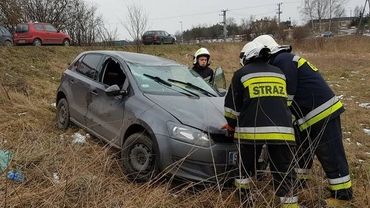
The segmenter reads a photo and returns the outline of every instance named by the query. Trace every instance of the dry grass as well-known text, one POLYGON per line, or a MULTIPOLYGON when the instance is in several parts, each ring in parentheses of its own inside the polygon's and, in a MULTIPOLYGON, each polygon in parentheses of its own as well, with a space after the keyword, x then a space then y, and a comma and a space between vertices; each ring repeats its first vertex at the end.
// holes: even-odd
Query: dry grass
MULTIPOLYGON (((6 179, 5 173, 0 174, 0 207, 236 207, 240 205, 232 190, 219 192, 217 187, 203 188, 189 184, 177 187, 178 183, 169 184, 166 179, 155 183, 138 184, 129 182, 121 172, 116 152, 97 140, 91 139, 85 144, 81 145, 72 144, 71 134, 80 130, 75 127, 63 132, 55 128, 55 111, 51 104, 55 102, 55 93, 61 74, 69 62, 80 52, 91 48, 65 47, 14 47, 12 48, 0 48, 0 149, 9 149, 15 154, 10 167, 22 170, 26 177, 26 182, 18 184, 6 179), (54 179, 54 175, 59 175, 59 180, 54 179)), ((370 102, 370 91, 368 85, 370 77, 370 39, 353 37, 348 39, 344 38, 312 40, 294 44, 295 50, 320 68, 325 77, 338 95, 342 95, 347 110, 342 117, 345 146, 352 174, 355 198, 352 203, 352 207, 370 207, 370 137, 363 132, 363 128, 370 128, 370 109, 360 108, 359 103, 370 102)), ((226 75, 229 81, 232 74, 240 66, 238 57, 242 44, 215 44, 206 46, 212 54, 212 67, 222 66, 226 71, 226 75)), ((177 45, 173 46, 145 46, 142 52, 170 58, 185 64, 191 64, 193 52, 200 46, 194 45, 177 45)), ((310 189, 300 192, 300 198, 310 207, 317 207, 318 201, 328 193, 322 188, 326 185, 321 168, 316 164, 314 171, 315 178, 309 185, 310 189)), ((258 184, 260 188, 265 188, 262 194, 268 200, 271 187, 258 184)), ((112 49, 134 51, 134 47, 112 49)), ((261 200, 258 207, 267 207, 266 203, 261 200)))

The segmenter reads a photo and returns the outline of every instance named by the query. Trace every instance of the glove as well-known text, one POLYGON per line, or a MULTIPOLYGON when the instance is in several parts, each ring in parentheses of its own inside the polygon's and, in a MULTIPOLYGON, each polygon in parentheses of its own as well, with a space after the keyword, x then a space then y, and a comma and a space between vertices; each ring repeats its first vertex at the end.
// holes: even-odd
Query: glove
POLYGON ((225 129, 229 131, 230 132, 235 132, 235 129, 228 124, 224 124, 226 125, 222 126, 222 129, 225 129))

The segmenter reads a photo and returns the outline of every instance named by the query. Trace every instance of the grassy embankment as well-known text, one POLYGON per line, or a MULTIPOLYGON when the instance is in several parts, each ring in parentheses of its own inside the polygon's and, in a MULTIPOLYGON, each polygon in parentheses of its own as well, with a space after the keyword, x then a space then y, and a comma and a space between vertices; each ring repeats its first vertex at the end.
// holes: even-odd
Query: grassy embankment
MULTIPOLYGON (((55 128, 55 109, 51 105, 55 100, 55 93, 62 72, 78 53, 93 48, 69 47, 14 47, 0 49, 0 149, 9 149, 15 154, 10 167, 22 169, 26 177, 26 182, 19 184, 7 180, 4 172, 0 176, 0 207, 160 207, 232 207, 239 206, 239 202, 230 191, 218 192, 217 187, 193 192, 190 184, 184 188, 174 188, 165 182, 158 184, 137 184, 128 182, 120 170, 118 157, 105 144, 92 139, 83 145, 72 144, 71 135, 80 129, 71 127, 66 133, 55 128), (58 175, 60 179, 56 180, 52 175, 58 175)), ((352 174, 355 198, 352 203, 352 207, 368 207, 370 203, 370 137, 363 132, 363 128, 370 128, 370 109, 360 108, 359 103, 370 102, 370 65, 370 38, 353 38, 343 38, 311 40, 294 45, 295 51, 317 66, 338 95, 342 95, 347 110, 342 116, 342 124, 344 135, 344 142, 352 174)), ((239 66, 239 54, 242 44, 216 44, 206 46, 212 54, 212 67, 221 66, 226 70, 226 76, 229 81, 233 73, 239 66)), ((191 54, 200 46, 192 45, 167 45, 165 46, 144 46, 142 52, 170 58, 185 64, 192 64, 191 54)), ((315 207, 320 199, 326 196, 324 187, 326 183, 321 170, 317 164, 313 173, 314 179, 309 185, 310 189, 300 193, 302 201, 309 207, 315 207)), ((113 48, 112 49, 134 51, 134 47, 113 48)), ((266 206, 261 199, 260 207, 266 206)))

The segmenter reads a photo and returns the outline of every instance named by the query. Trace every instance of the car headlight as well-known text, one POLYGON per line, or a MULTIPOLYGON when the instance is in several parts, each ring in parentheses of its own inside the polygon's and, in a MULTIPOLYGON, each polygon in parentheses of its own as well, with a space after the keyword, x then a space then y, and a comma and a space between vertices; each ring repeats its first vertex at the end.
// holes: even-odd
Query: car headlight
POLYGON ((203 132, 197 129, 193 128, 189 126, 179 124, 171 122, 166 123, 168 126, 170 137, 184 142, 200 146, 207 147, 208 147, 213 144, 213 142, 206 133, 203 132))

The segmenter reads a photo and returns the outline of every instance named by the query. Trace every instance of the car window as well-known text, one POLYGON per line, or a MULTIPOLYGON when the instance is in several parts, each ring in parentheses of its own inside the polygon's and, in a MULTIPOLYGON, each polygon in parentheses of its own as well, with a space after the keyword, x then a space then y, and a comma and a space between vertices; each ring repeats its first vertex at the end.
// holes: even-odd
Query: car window
POLYGON ((78 65, 78 66, 76 69, 76 71, 94 80, 98 80, 98 76, 100 68, 98 66, 99 62, 100 63, 102 56, 98 54, 88 54, 84 56, 78 65))
POLYGON ((44 26, 46 31, 49 32, 57 32, 57 29, 53 26, 49 24, 45 24, 44 26))
POLYGON ((16 27, 16 32, 19 33, 24 33, 28 32, 29 29, 28 24, 18 24, 16 27))
POLYGON ((5 33, 2 27, 0 27, 0 34, 1 36, 4 32, 5 35, 5 33))
POLYGON ((148 31, 143 34, 145 35, 151 35, 155 33, 152 31, 148 31))
MULTIPOLYGON (((131 71, 139 87, 143 92, 152 94, 177 95, 182 95, 175 92, 175 91, 160 83, 159 83, 145 75, 149 75, 154 77, 158 77, 166 81, 169 79, 178 80, 187 83, 187 82, 199 87, 213 94, 217 94, 217 92, 195 72, 193 70, 189 70, 186 66, 181 65, 159 66, 155 66, 145 65, 134 63, 128 63, 131 71)), ((193 89, 182 86, 189 90, 193 91, 201 96, 203 96, 193 89)))
POLYGON ((111 86, 116 84, 117 85, 122 89, 123 85, 124 84, 126 80, 126 76, 123 71, 121 66, 118 61, 111 57, 109 57, 103 62, 102 67, 103 65, 102 75, 100 79, 101 82, 106 85, 111 86))
POLYGON ((39 31, 43 31, 44 29, 43 25, 41 24, 34 24, 34 26, 35 30, 39 31))

